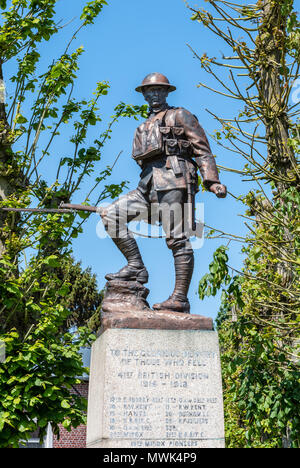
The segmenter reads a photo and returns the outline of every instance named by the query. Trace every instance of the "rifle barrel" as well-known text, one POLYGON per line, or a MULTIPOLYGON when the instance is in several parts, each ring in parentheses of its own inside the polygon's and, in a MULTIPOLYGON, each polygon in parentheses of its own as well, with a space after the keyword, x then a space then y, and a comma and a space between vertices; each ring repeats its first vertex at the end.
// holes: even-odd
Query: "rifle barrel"
POLYGON ((42 213, 68 213, 71 211, 67 209, 62 209, 34 208, 18 208, 6 207, 2 207, 1 206, 0 211, 11 212, 23 212, 42 213))
POLYGON ((76 204, 71 204, 61 203, 60 206, 60 208, 65 209, 79 211, 97 212, 98 208, 93 206, 84 205, 76 204))
POLYGON ((70 211, 86 211, 95 213, 98 211, 97 207, 89 206, 85 205, 69 204, 60 203, 62 204, 57 209, 53 208, 20 208, 4 207, 0 207, 0 211, 9 212, 20 212, 41 213, 70 213, 70 211))

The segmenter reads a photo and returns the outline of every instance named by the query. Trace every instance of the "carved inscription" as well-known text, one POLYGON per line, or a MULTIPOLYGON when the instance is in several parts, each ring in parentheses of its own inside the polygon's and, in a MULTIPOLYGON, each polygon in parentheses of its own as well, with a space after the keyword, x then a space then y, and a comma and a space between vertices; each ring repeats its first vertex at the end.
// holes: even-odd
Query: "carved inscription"
POLYGON ((155 349, 150 343, 149 348, 142 349, 128 348, 124 349, 112 348, 108 350, 109 358, 113 364, 109 367, 116 370, 111 376, 116 392, 107 396, 106 405, 108 409, 107 416, 108 432, 110 439, 132 439, 131 446, 151 446, 151 439, 157 444, 158 434, 161 440, 165 439, 169 441, 167 446, 177 446, 181 440, 187 446, 197 446, 197 440, 202 440, 211 437, 208 430, 211 424, 220 408, 220 397, 210 394, 210 378, 216 367, 217 354, 212 351, 171 350, 155 349))

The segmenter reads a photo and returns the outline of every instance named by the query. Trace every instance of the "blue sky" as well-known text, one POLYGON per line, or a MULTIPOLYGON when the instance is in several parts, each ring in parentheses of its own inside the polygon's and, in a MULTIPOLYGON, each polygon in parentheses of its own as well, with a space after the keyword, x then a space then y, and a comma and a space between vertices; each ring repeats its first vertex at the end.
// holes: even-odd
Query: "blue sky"
MULTIPOLYGON (((107 80, 110 84, 110 92, 101 102, 102 122, 89 133, 88 144, 93 144, 93 140, 101 133, 113 112, 114 107, 121 101, 131 104, 144 104, 143 96, 135 92, 135 88, 148 73, 157 71, 166 75, 178 89, 170 95, 168 101, 170 105, 184 107, 196 115, 209 136, 219 125, 207 111, 229 118, 235 115, 242 105, 225 97, 220 96, 196 85, 204 81, 207 85, 221 89, 219 85, 201 69, 200 64, 188 47, 188 43, 200 56, 204 53, 215 58, 228 51, 222 41, 201 25, 190 20, 191 14, 182 0, 108 0, 108 4, 92 26, 83 31, 73 44, 73 48, 83 45, 86 50, 81 59, 75 97, 90 97, 97 81, 107 80)), ((84 232, 74 243, 74 253, 76 260, 81 260, 84 268, 90 266, 97 277, 100 289, 105 285, 105 273, 119 270, 125 263, 123 258, 109 238, 99 239, 96 234, 98 215, 92 215, 84 226, 84 232)), ((100 172, 107 165, 112 164, 119 151, 123 152, 109 182, 118 183, 122 180, 129 180, 128 191, 136 188, 139 178, 139 167, 131 158, 132 137, 139 122, 132 119, 122 119, 115 127, 111 139, 105 147, 102 158, 96 170, 100 172)), ((163 239, 141 239, 138 243, 150 276, 148 286, 150 290, 149 304, 165 300, 174 288, 174 271, 172 254, 167 248, 163 239)), ((212 193, 198 193, 197 202, 204 203, 205 223, 226 232, 243 235, 247 232, 239 213, 243 212, 243 206, 230 196, 224 200, 219 200, 212 193)), ((195 270, 190 290, 191 313, 199 314, 216 318, 220 301, 220 296, 200 301, 197 295, 198 281, 208 270, 214 250, 227 240, 206 240, 202 248, 195 251, 195 270)), ((62 0, 58 2, 57 15, 65 24, 72 20, 42 51, 40 69, 62 53, 68 40, 76 28, 84 1, 78 0, 62 0)), ((212 149, 220 165, 239 169, 243 167, 244 161, 241 156, 222 149, 209 137, 212 149)), ((222 171, 221 180, 235 196, 248 192, 249 184, 241 182, 241 176, 222 171)), ((230 243, 230 265, 239 270, 242 265, 241 243, 230 243)), ((53 149, 53 157, 68 156, 67 135, 61 135, 53 149)), ((46 166, 49 173, 57 167, 57 161, 49 159, 46 166)), ((221 69, 221 79, 228 80, 228 73, 221 69)), ((206 9, 207 2, 198 0, 197 5, 206 9)), ((78 196, 72 203, 80 203, 84 199, 78 196)), ((83 193, 89 189, 88 180, 83 187, 83 193)))

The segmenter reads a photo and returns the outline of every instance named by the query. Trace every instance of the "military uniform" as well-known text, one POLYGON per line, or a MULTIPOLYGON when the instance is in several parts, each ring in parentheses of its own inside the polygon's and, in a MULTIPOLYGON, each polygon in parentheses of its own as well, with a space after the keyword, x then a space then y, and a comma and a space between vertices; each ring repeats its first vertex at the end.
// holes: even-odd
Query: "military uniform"
MULTIPOLYGON (((172 304, 176 302, 175 310, 183 312, 189 312, 189 306, 187 294, 193 271, 194 260, 192 247, 184 225, 184 204, 188 202, 188 193, 194 195, 198 190, 197 167, 202 175, 204 185, 208 188, 214 183, 220 184, 216 164, 205 134, 196 117, 184 108, 176 108, 166 105, 156 113, 152 111, 147 120, 137 128, 134 137, 132 155, 142 169, 139 183, 136 189, 121 197, 102 212, 102 216, 106 230, 111 236, 117 246, 128 260, 128 265, 116 274, 105 275, 108 280, 117 279, 132 279, 142 282, 148 281, 148 274, 143 263, 135 240, 127 227, 127 223, 135 219, 143 219, 150 222, 150 211, 153 216, 153 205, 157 206, 157 217, 162 223, 166 236, 167 247, 172 250, 175 262, 176 280, 175 290, 172 296, 173 301, 163 303, 165 308, 174 309, 172 304), (166 205, 172 211, 172 207, 182 207, 181 216, 163 216, 163 209, 166 205), (114 234, 117 226, 117 235, 114 234)), ((162 78, 162 83, 174 89, 163 75, 152 74, 145 78, 144 82, 148 84, 154 76, 153 84, 157 84, 157 75, 162 78)), ((160 304, 155 308, 162 308, 160 304)), ((143 88, 139 86, 138 91, 143 88)))
POLYGON ((191 178, 195 191, 198 191, 197 174, 197 166, 199 167, 203 180, 204 185, 208 185, 211 183, 220 183, 218 173, 217 167, 204 131, 200 125, 197 118, 184 108, 173 108, 169 107, 164 111, 150 116, 147 121, 140 126, 136 131, 133 146, 133 156, 139 163, 142 167, 141 179, 138 188, 142 193, 147 193, 151 189, 158 192, 175 189, 187 189, 187 172, 190 172, 191 178), (160 154, 145 159, 139 158, 140 153, 143 149, 143 139, 146 140, 148 134, 151 134, 151 129, 156 121, 160 122, 159 128, 162 134, 163 146, 160 154))
MULTIPOLYGON (((137 130, 134 138, 132 155, 142 168, 138 188, 121 197, 107 209, 106 218, 114 226, 119 223, 119 232, 124 232, 124 224, 138 217, 150 221, 150 214, 151 204, 156 203, 158 207, 165 203, 170 206, 187 203, 187 194, 188 174, 193 194, 198 191, 197 164, 198 164, 202 175, 204 184, 219 183, 218 173, 215 162, 206 136, 196 117, 183 108, 169 108, 157 114, 152 114, 137 130), (154 141, 152 129, 158 122, 158 131, 162 134, 161 147, 154 141), (145 152, 153 151, 157 147, 161 152, 144 157, 145 152), (150 134, 150 140, 146 141, 150 134)), ((191 247, 182 222, 182 233, 178 226, 174 226, 170 218, 170 226, 166 218, 163 223, 168 247, 173 250, 175 255, 191 251, 191 247), (173 237, 176 231, 176 238, 173 237)))

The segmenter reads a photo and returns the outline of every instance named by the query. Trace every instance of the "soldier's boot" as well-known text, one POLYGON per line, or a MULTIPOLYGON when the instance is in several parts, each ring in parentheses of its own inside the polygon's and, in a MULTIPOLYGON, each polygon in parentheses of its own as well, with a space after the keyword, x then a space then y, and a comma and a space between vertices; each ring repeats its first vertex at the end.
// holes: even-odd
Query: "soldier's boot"
POLYGON ((134 238, 129 236, 122 238, 113 238, 113 240, 116 245, 123 254, 129 263, 124 267, 117 273, 109 273, 104 277, 109 281, 113 280, 130 281, 137 281, 143 284, 148 282, 148 273, 146 268, 144 264, 138 247, 136 242, 134 238))
POLYGON ((193 253, 189 253, 174 257, 175 267, 175 273, 176 277, 175 286, 174 290, 171 296, 165 301, 161 303, 154 304, 153 307, 154 310, 168 310, 176 312, 189 313, 190 311, 190 304, 187 295, 189 288, 193 272, 194 266, 194 257, 193 253))

